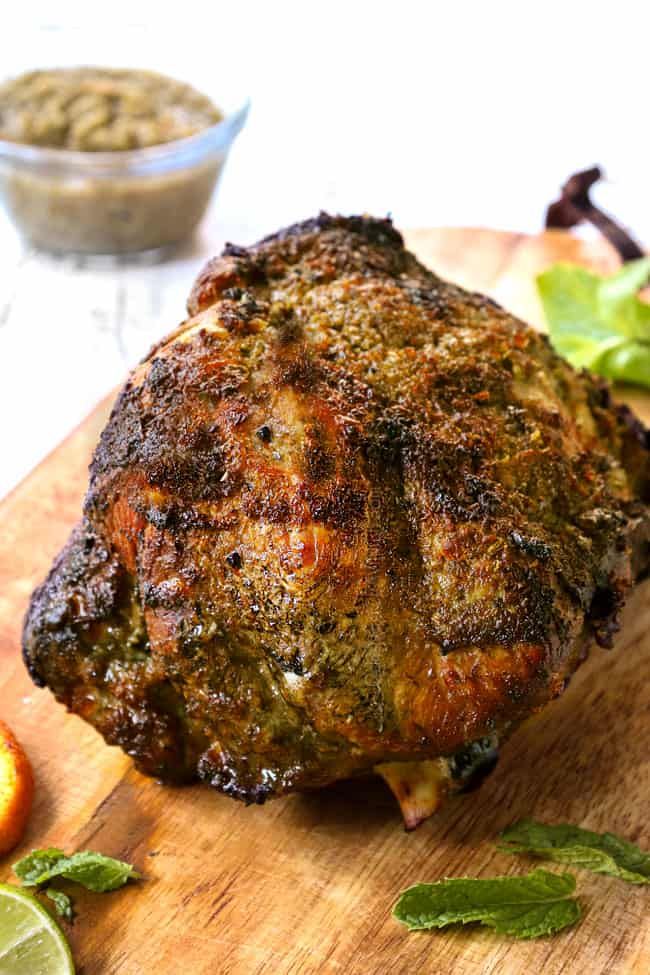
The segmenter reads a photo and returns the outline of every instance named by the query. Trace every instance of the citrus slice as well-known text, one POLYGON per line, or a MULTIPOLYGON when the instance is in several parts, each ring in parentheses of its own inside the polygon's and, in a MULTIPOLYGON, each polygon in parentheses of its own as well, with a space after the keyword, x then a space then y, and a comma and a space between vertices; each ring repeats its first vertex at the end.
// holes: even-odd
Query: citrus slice
POLYGON ((15 886, 0 884, 0 975, 74 975, 75 970, 69 946, 63 933, 55 921, 34 897, 15 886))
POLYGON ((9 852, 19 841, 23 834, 31 808, 34 786, 32 769, 27 756, 11 731, 4 723, 0 720, 0 855, 9 852))

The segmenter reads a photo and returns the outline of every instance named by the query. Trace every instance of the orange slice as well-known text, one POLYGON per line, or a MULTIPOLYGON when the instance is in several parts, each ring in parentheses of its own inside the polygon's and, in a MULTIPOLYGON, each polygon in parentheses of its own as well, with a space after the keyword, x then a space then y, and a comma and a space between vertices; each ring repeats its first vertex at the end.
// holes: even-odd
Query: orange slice
POLYGON ((9 728, 0 720, 0 855, 7 853, 19 842, 24 832, 31 808, 34 788, 32 768, 24 751, 9 728))

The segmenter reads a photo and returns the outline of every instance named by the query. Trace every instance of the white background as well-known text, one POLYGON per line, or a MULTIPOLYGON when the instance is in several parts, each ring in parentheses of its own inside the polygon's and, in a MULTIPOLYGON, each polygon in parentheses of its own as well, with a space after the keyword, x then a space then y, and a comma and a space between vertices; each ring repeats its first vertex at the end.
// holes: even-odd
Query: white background
POLYGON ((542 227, 545 207, 569 172, 598 162, 605 167, 610 181, 599 190, 600 200, 650 242, 649 5, 643 0, 612 3, 411 2, 247 2, 158 2, 26 3, 3 10, 0 73, 7 74, 44 64, 99 61, 162 69, 199 84, 219 101, 219 91, 234 85, 250 93, 253 106, 249 120, 231 155, 220 189, 198 238, 171 262, 152 266, 124 261, 82 262, 36 255, 26 250, 3 217, 0 222, 0 496, 7 491, 112 388, 154 339, 183 318, 185 298, 198 267, 228 239, 244 243, 318 211, 391 213, 399 226, 470 225, 534 231, 542 227))

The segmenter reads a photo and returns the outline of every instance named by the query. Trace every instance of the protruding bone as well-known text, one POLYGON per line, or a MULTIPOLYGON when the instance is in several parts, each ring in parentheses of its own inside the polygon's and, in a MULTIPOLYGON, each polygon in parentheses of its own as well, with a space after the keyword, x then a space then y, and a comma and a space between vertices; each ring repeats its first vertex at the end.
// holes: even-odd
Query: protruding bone
POLYGON ((447 759, 439 759, 410 762, 397 762, 385 763, 375 766, 375 772, 382 777, 395 796, 400 806, 406 829, 412 830, 439 809, 450 789, 451 776, 447 759))

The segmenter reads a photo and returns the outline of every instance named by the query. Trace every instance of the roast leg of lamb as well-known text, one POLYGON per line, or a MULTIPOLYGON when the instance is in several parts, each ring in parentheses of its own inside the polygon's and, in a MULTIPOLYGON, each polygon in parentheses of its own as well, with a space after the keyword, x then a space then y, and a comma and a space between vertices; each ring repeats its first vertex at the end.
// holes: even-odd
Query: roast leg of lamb
POLYGON ((24 657, 33 679, 132 756, 141 771, 167 781, 201 780, 247 804, 377 771, 390 783, 410 827, 493 763, 499 743, 524 719, 560 694, 593 641, 609 646, 625 594, 650 565, 650 437, 629 410, 612 403, 607 384, 566 364, 542 336, 488 299, 445 282, 416 261, 389 220, 320 216, 245 248, 230 246, 200 274, 189 300, 189 317, 136 368, 121 393, 96 450, 82 519, 31 602, 24 629, 24 657))

